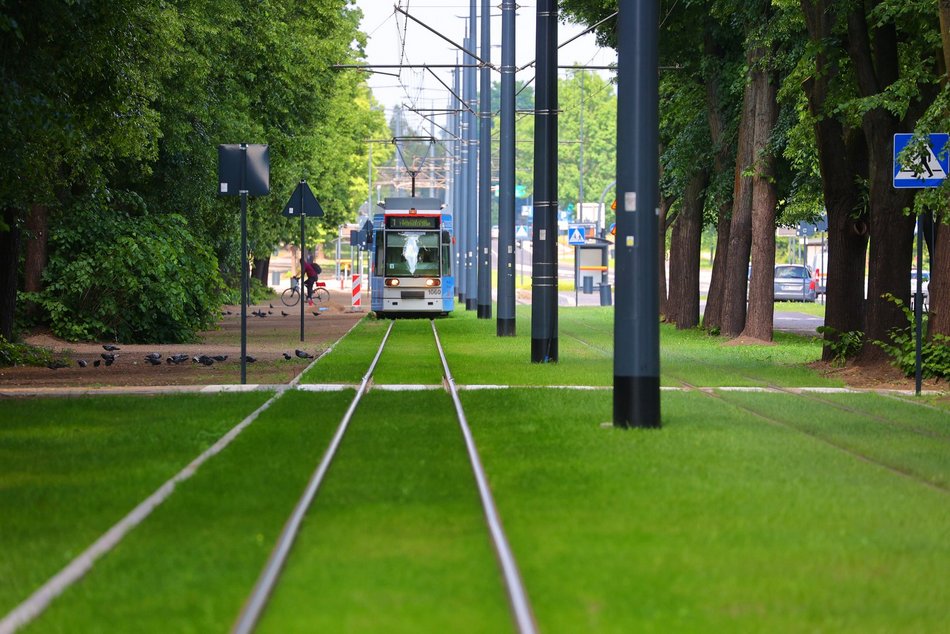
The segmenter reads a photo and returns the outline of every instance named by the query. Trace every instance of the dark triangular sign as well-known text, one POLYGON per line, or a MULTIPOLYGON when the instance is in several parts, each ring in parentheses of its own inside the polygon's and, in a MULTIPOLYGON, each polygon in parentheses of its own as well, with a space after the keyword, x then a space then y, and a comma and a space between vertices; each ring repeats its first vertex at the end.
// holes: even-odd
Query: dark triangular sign
POLYGON ((308 217, 322 217, 324 213, 320 205, 306 181, 301 181, 297 186, 282 213, 287 217, 298 217, 302 215, 308 217))

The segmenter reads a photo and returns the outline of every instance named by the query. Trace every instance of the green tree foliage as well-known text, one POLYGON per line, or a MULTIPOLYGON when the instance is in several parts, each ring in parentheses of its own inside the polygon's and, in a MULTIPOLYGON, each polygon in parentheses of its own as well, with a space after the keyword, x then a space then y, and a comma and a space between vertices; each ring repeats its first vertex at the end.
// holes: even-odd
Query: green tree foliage
POLYGON ((133 343, 158 341, 179 343, 193 339, 196 332, 210 327, 214 322, 219 304, 220 285, 216 260, 210 248, 195 238, 183 216, 175 214, 150 215, 139 195, 128 192, 106 192, 95 196, 89 195, 69 207, 69 218, 57 223, 51 237, 51 244, 56 253, 70 255, 52 259, 46 270, 47 287, 36 299, 48 314, 53 333, 67 340, 104 339, 133 343))
MULTIPOLYGON (((351 217, 366 193, 366 138, 379 137, 385 129, 383 114, 375 110, 361 74, 333 69, 333 65, 360 60, 365 38, 358 30, 360 12, 346 0, 143 0, 135 3, 122 0, 4 0, 0 2, 0 122, 6 143, 0 162, 0 205, 7 220, 0 229, 14 235, 30 207, 39 203, 52 209, 48 280, 50 285, 38 299, 56 330, 72 338, 113 333, 138 339, 183 340, 206 323, 207 306, 189 296, 190 307, 160 306, 163 320, 148 318, 148 301, 128 314, 139 321, 122 325, 104 313, 76 323, 76 307, 107 304, 106 289, 136 290, 122 279, 122 258, 109 262, 117 268, 108 284, 83 284, 79 253, 106 257, 108 238, 78 249, 64 235, 95 235, 93 228, 109 227, 122 241, 120 250, 129 263, 139 264, 137 252, 154 259, 149 270, 176 276, 179 268, 165 266, 165 259, 209 279, 187 281, 213 304, 221 298, 221 278, 234 286, 240 271, 237 204, 216 196, 217 144, 245 142, 270 144, 272 196, 252 200, 248 212, 252 258, 266 258, 274 247, 297 236, 297 224, 279 213, 299 179, 307 179, 327 214, 321 221, 309 221, 313 237, 351 217), (134 216, 128 216, 117 192, 130 192, 141 201, 134 216), (198 265, 176 259, 174 245, 188 245, 198 265)), ((152 278, 149 287, 175 288, 176 280, 152 278)), ((0 295, 9 297, 8 276, 0 276, 0 295)), ((16 254, 0 263, 6 270, 17 267, 16 254)))

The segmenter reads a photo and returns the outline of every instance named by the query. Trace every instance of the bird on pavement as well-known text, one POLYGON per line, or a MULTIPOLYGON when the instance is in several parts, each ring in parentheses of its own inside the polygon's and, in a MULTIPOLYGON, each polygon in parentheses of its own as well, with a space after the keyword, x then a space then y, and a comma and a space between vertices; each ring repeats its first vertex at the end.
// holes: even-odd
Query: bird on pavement
POLYGON ((284 311, 281 311, 282 316, 286 317, 290 314, 284 311))
POLYGON ((108 362, 112 362, 116 359, 117 355, 114 353, 101 353, 100 355, 102 359, 108 362))
POLYGON ((299 349, 298 348, 295 352, 295 353, 298 358, 309 359, 310 359, 314 358, 312 354, 309 353, 299 349))
POLYGON ((145 355, 145 359, 147 360, 151 359, 158 360, 162 358, 162 353, 152 352, 145 355))
POLYGON ((154 366, 161 365, 161 363, 160 359, 148 357, 146 357, 146 361, 150 364, 154 366))
POLYGON ((96 367, 100 367, 101 363, 101 360, 96 359, 93 364, 95 368, 96 367))
POLYGON ((246 362, 251 363, 257 362, 255 361, 258 360, 254 357, 250 355, 246 355, 245 358, 246 362))
POLYGON ((121 349, 120 347, 110 344, 106 344, 102 346, 105 351, 112 352, 117 351, 121 349))
POLYGON ((223 362, 227 360, 228 359, 228 355, 215 355, 210 358, 212 358, 218 362, 223 362))
POLYGON ((269 308, 273 309, 274 307, 274 305, 273 304, 269 304, 269 308))
POLYGON ((312 313, 315 317, 318 317, 322 314, 319 312, 311 311, 312 313))
POLYGON ((78 365, 82 368, 86 368, 88 366, 88 362, 86 360, 82 360, 82 359, 77 361, 78 365))
POLYGON ((105 366, 107 367, 111 366, 114 362, 114 358, 112 359, 106 359, 105 362, 105 366))
POLYGON ((292 357, 289 353, 285 352, 283 354, 284 359, 287 360, 291 360, 292 358, 292 357))

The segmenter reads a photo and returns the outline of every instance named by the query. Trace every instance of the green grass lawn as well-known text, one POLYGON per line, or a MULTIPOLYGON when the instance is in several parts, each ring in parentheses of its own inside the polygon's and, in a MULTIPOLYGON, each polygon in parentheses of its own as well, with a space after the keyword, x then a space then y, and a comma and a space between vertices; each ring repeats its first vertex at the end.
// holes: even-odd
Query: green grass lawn
POLYGON ((288 515, 295 505, 353 395, 352 391, 326 394, 288 393, 281 397, 220 454, 206 464, 86 576, 60 597, 28 631, 43 632, 225 632, 231 627, 258 576, 288 515))
POLYGON ((802 313, 814 316, 824 317, 825 313, 825 304, 817 302, 790 302, 778 301, 774 303, 774 312, 795 312, 802 313))
POLYGON ((265 401, 269 393, 219 395, 179 395, 163 397, 106 397, 75 399, 21 399, 0 401, 0 574, 0 614, 4 614, 28 596, 167 480, 265 401))
MULTIPOLYGON (((611 426, 611 392, 542 389, 463 391, 462 399, 540 629, 544 632, 935 632, 944 629, 950 592, 950 409, 945 398, 916 402, 868 394, 662 393, 663 429, 618 431, 611 426)), ((511 632, 512 621, 450 399, 444 391, 400 393, 369 391, 309 512, 260 631, 428 632, 511 632)), ((221 632, 233 623, 353 393, 288 393, 175 493, 35 623, 33 631, 221 632)), ((0 613, 11 607, 267 396, 250 395, 0 402, 0 613)), ((436 323, 457 383, 555 386, 612 384, 612 326, 610 308, 560 310, 560 364, 531 365, 529 307, 519 307, 517 338, 496 338, 494 322, 462 310, 436 323)), ((813 339, 779 334, 773 346, 729 346, 723 338, 662 327, 661 364, 664 385, 832 385, 805 366, 821 354, 813 339)), ((428 320, 399 320, 378 366, 374 383, 440 383, 441 371, 428 320)), ((365 372, 390 322, 365 320, 303 378, 306 383, 356 383, 365 372)))
MULTIPOLYGON (((610 399, 596 392, 510 391, 463 393, 463 400, 542 632, 803 632, 929 632, 943 629, 950 600, 950 495, 857 458, 792 429, 769 425, 725 402, 695 393, 668 393, 663 396, 664 428, 658 431, 623 431, 599 425, 610 418, 610 399)), ((945 482, 950 470, 950 453, 929 438, 903 435, 901 452, 879 448, 887 440, 876 424, 849 420, 848 440, 863 451, 875 447, 894 465, 945 482)), ((755 395, 757 407, 775 413, 790 405, 782 395, 755 395)), ((812 431, 838 439, 839 417, 812 431)))

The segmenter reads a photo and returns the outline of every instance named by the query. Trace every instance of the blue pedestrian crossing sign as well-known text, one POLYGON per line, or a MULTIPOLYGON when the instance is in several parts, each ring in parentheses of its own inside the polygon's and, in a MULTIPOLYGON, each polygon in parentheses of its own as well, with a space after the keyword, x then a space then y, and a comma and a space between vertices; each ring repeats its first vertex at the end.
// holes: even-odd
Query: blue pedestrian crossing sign
POLYGON ((586 227, 572 225, 569 226, 568 239, 569 244, 572 245, 577 246, 586 244, 586 227))
POLYGON ((939 187, 947 179, 947 175, 950 170, 950 148, 946 148, 950 135, 946 134, 929 134, 929 142, 926 148, 926 153, 916 157, 913 165, 902 165, 899 160, 899 155, 909 144, 913 138, 914 134, 894 134, 894 175, 893 182, 895 188, 932 188, 939 187))
POLYGON ((525 225, 519 225, 516 230, 515 237, 516 239, 521 241, 529 239, 529 236, 527 228, 525 225))

